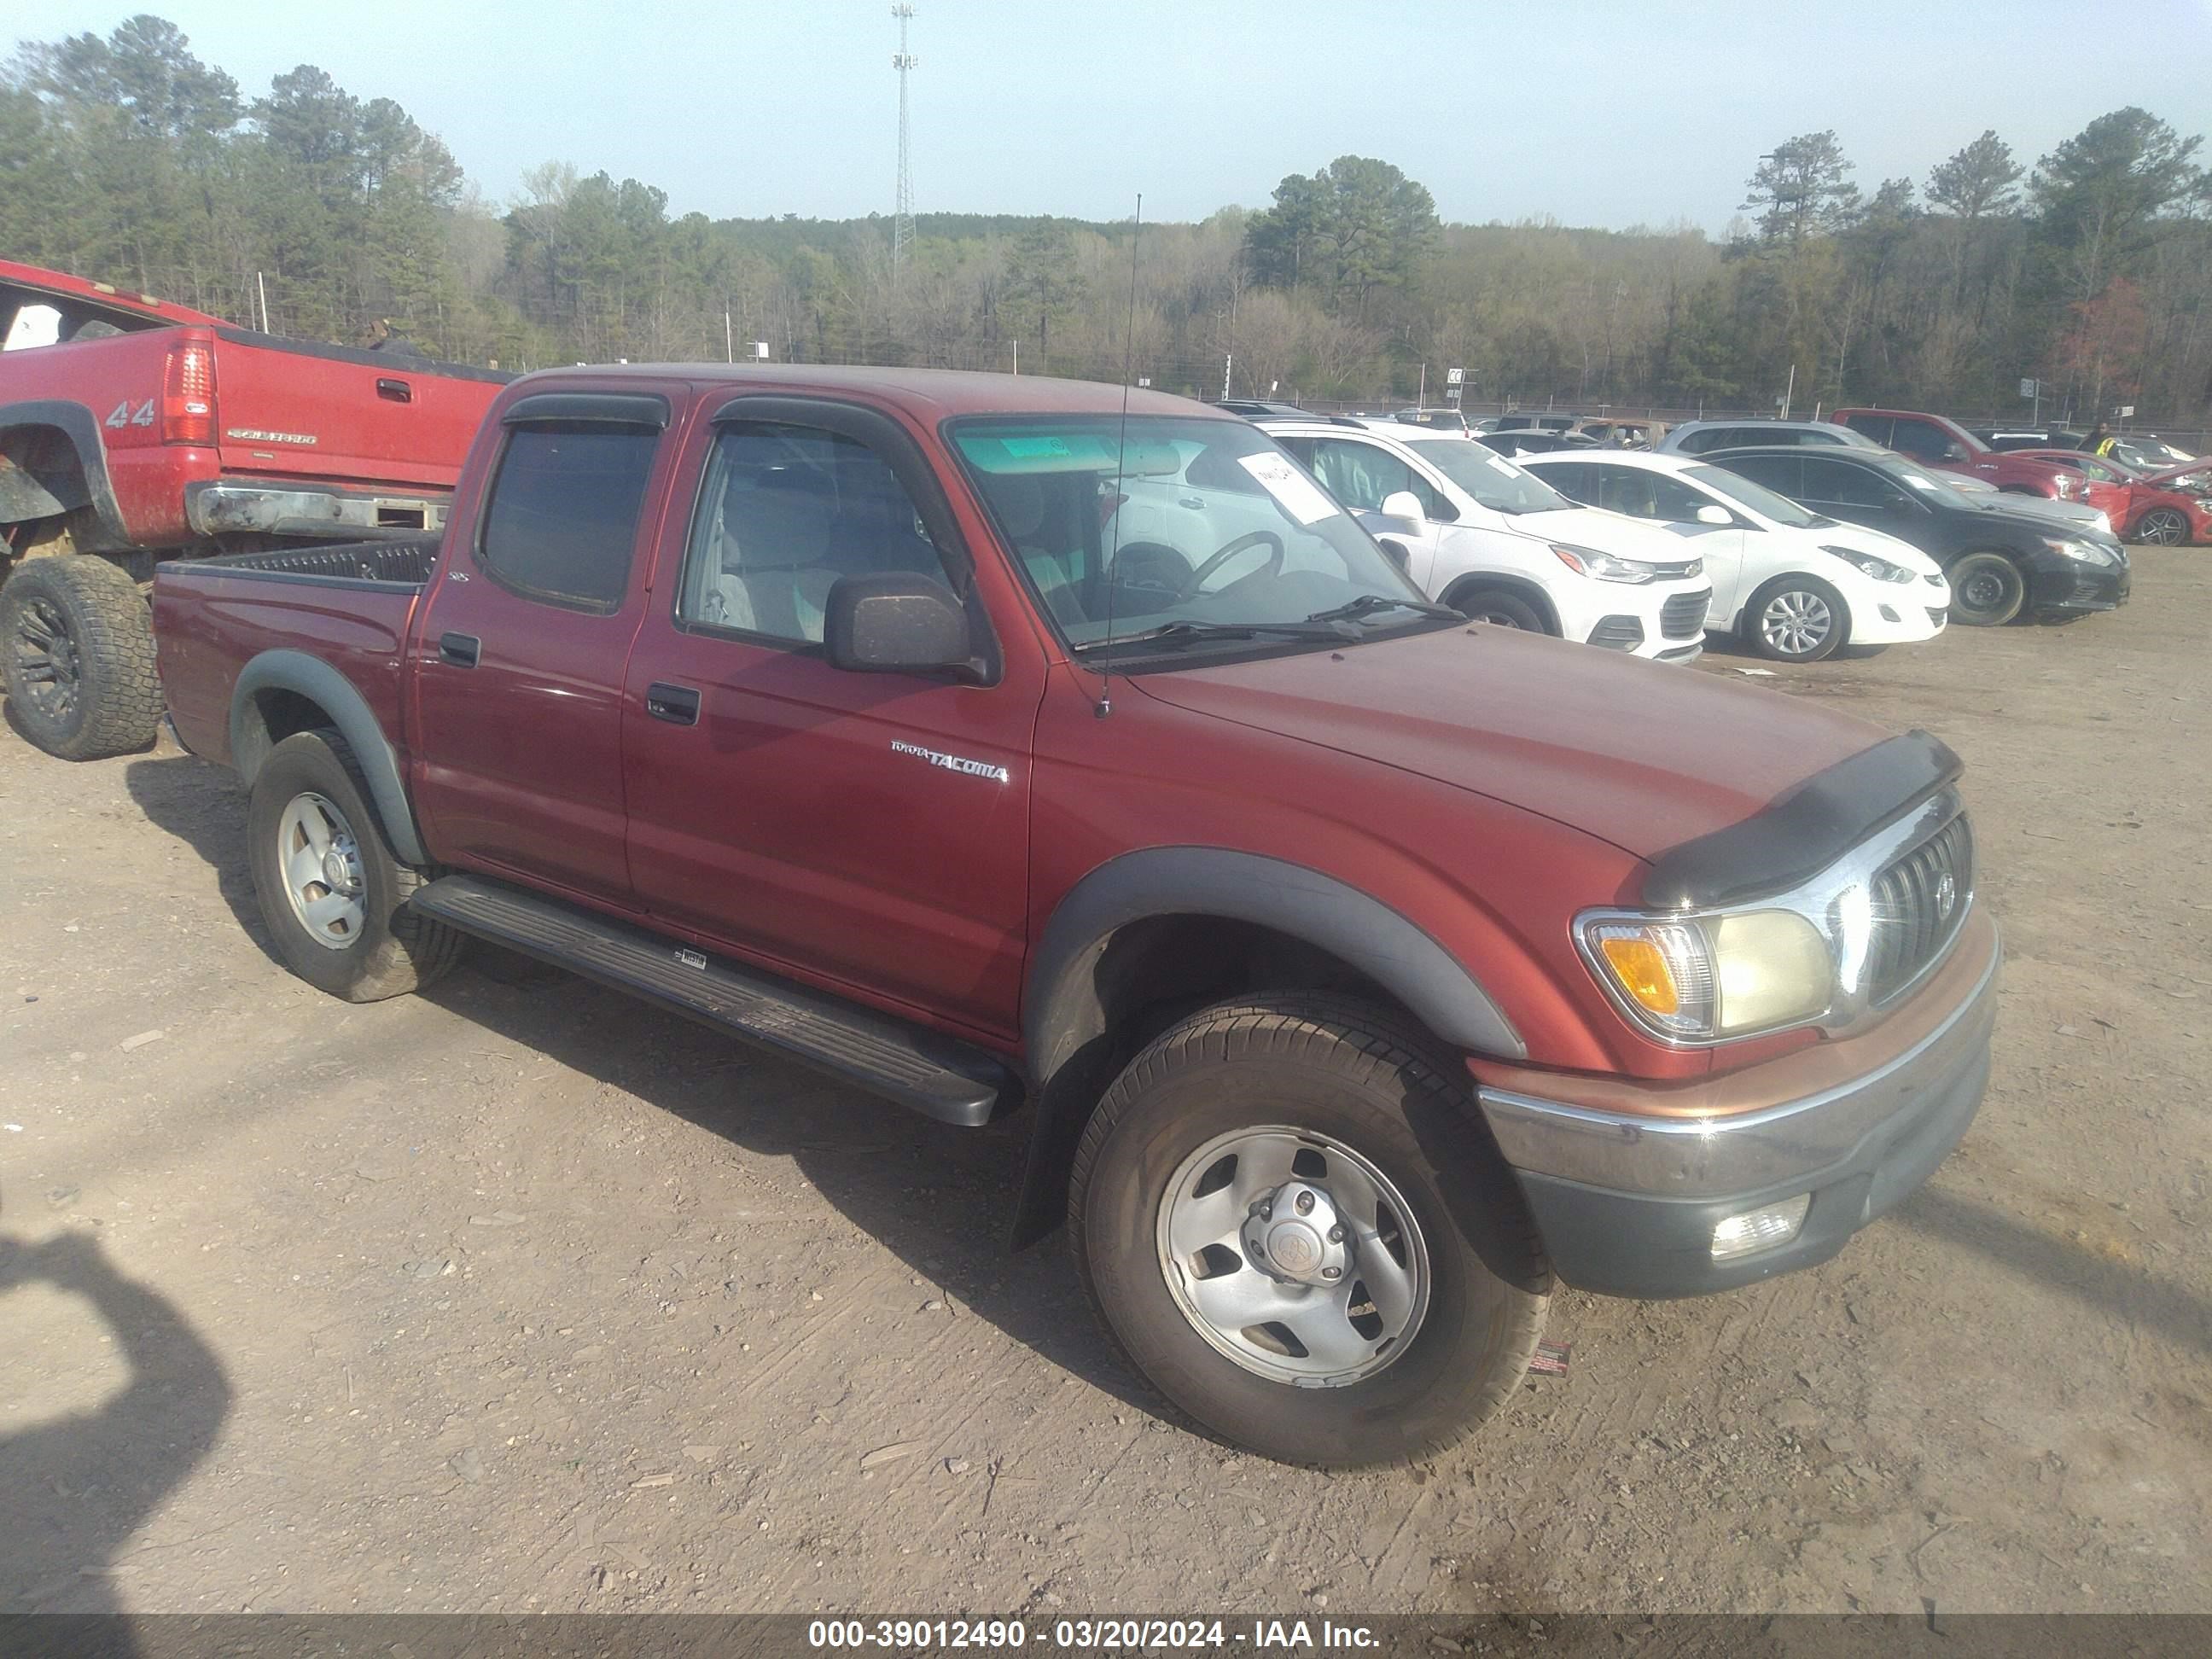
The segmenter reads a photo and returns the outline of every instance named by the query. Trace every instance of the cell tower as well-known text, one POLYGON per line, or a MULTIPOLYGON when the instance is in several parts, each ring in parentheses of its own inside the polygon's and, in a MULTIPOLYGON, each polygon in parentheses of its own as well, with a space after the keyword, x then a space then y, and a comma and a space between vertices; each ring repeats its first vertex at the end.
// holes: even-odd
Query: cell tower
POLYGON ((910 170, 908 76, 918 60, 907 52, 908 22, 915 15, 915 6, 901 0, 890 8, 899 26, 899 51, 891 60, 898 76, 898 147, 896 197, 894 218, 892 258, 895 276, 902 267, 914 240, 913 196, 910 170))

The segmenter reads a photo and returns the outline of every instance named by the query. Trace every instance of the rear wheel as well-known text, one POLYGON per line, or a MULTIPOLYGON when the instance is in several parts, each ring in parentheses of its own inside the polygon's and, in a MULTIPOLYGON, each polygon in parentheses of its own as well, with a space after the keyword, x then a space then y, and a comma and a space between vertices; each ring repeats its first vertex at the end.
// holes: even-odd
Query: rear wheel
POLYGON ((1450 605, 1473 621, 1539 634, 1550 633, 1540 611, 1531 602, 1510 592, 1495 588, 1469 588, 1453 594, 1450 605))
POLYGON ((2187 518, 2179 509, 2160 507, 2147 512, 2136 524, 2130 538, 2136 542, 2160 545, 2180 545, 2190 539, 2190 525, 2187 518))
POLYGON ((1950 618, 1967 626, 1999 626, 2014 620, 2024 605, 2027 590, 2024 574, 2009 556, 1995 552, 1981 552, 1966 555, 1954 564, 1948 572, 1953 594, 1950 618))
POLYGON ((445 974, 459 958, 463 936, 407 908, 423 876, 398 860, 385 840, 357 761, 338 732, 327 728, 288 737, 272 750, 254 779, 247 811, 248 860, 262 916, 285 966, 308 982, 349 1001, 366 1003, 422 988, 445 974))
POLYGON ((61 758, 86 761, 145 750, 154 743, 161 708, 149 610, 131 575, 103 557, 77 554, 52 554, 25 560, 0 585, 0 671, 12 710, 23 732, 38 747, 61 758))
POLYGON ((1775 579, 1757 590, 1745 607, 1742 631, 1747 643, 1760 655, 1772 660, 1806 663, 1826 659, 1849 641, 1850 614, 1839 592, 1826 581, 1795 572, 1775 579))
POLYGON ((1550 1268, 1516 1186, 1474 1116, 1450 1059, 1382 1012, 1342 998, 1303 995, 1258 999, 1201 1011, 1161 1035, 1112 1085, 1086 1128, 1073 1170, 1068 1218, 1079 1271, 1107 1333, 1135 1368, 1176 1407, 1221 1436, 1283 1462, 1346 1467, 1436 1453, 1470 1433, 1498 1408, 1524 1374, 1547 1307, 1550 1268))

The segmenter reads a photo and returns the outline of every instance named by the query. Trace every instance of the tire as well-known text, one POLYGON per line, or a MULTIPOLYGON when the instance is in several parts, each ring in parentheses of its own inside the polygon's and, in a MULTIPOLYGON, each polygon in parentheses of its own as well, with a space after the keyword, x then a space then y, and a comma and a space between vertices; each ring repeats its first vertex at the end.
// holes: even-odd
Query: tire
POLYGON ((1824 580, 1792 572, 1773 579, 1757 590, 1745 606, 1741 628, 1741 639, 1754 653, 1770 660, 1806 664, 1826 659, 1850 641, 1850 611, 1840 593, 1824 580))
POLYGON ((464 936, 408 908, 408 901, 425 880, 422 873, 398 860, 385 839, 358 763, 338 732, 325 728, 289 736, 271 750, 255 778, 247 808, 248 862, 263 920, 285 965, 300 978, 349 1002, 370 1002, 426 987, 451 969, 459 957, 464 936), (319 837, 329 854, 314 857, 319 837))
POLYGON ((56 554, 25 560, 0 585, 0 668, 10 708, 25 734, 44 751, 68 760, 97 759, 146 750, 155 743, 162 707, 148 606, 129 574, 103 557, 78 554, 56 554))
POLYGON ((1453 595, 1450 605, 1473 621, 1542 635, 1553 634, 1537 608, 1526 599, 1502 588, 1468 588, 1453 595))
POLYGON ((2134 526, 2129 539, 2136 542, 2157 545, 2184 545, 2191 539, 2189 519, 2177 508, 2157 507, 2145 513, 2134 526))
POLYGON ((1451 1057, 1386 1013, 1348 998, 1305 994, 1257 998, 1200 1011, 1160 1035, 1112 1084, 1085 1128, 1073 1169, 1068 1214, 1074 1260, 1094 1311, 1121 1357, 1175 1407, 1217 1435, 1285 1463, 1348 1467, 1423 1458, 1457 1443, 1495 1413, 1522 1378, 1543 1324, 1553 1279, 1542 1244, 1516 1185, 1474 1111, 1451 1057), (1259 1266, 1271 1253, 1279 1264, 1303 1261, 1308 1281, 1284 1290, 1276 1273, 1259 1266), (1338 1245, 1327 1229, 1302 1234, 1341 1203, 1350 1241, 1338 1245), (1271 1231, 1249 1201, 1262 1191, 1286 1208, 1271 1231), (1320 1203, 1301 1213, 1284 1187, 1304 1181, 1320 1203), (1225 1320, 1200 1313, 1225 1293, 1239 1299, 1225 1320), (1219 1221, 1230 1242, 1191 1248, 1219 1221), (1229 1322, 1273 1311, 1285 1318, 1235 1328, 1229 1322))
POLYGON ((2018 617, 2026 602, 2027 585, 2024 574, 2010 557, 2002 553, 1985 551, 1968 554, 1955 562, 1948 572, 1952 590, 1951 620, 1966 626, 1984 627, 2004 625, 2018 617))

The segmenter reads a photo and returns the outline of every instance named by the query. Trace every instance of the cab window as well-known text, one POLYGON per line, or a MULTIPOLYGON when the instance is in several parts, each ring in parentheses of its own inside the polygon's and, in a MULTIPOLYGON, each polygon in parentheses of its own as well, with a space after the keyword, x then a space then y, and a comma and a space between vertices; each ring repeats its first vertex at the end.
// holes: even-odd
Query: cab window
POLYGON ((574 421, 549 421, 518 426, 510 432, 491 489, 477 548, 477 562, 496 581, 523 596, 564 607, 609 613, 618 608, 628 586, 640 507, 661 435, 657 428, 574 421))
POLYGON ((1410 492, 1421 501, 1424 516, 1432 520, 1447 520, 1454 516, 1438 491, 1401 459, 1376 446, 1350 440, 1323 438, 1315 440, 1312 468, 1321 483, 1346 506, 1362 511, 1379 511, 1385 499, 1395 493, 1410 492))
POLYGON ((821 642, 830 591, 842 577, 893 573, 922 574, 952 586, 945 564, 910 495, 884 458, 861 440, 824 428, 780 422, 739 421, 721 426, 707 466, 693 522, 678 607, 678 621, 687 626, 726 630, 801 646, 821 642))

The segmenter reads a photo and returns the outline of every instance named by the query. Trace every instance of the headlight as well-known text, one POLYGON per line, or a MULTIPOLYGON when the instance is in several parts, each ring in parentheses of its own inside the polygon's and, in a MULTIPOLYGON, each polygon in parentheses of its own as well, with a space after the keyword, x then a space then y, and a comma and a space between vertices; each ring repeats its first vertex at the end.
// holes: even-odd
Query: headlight
POLYGON ((2041 538, 2042 544, 2051 551, 2065 557, 2092 565, 2112 566, 2120 562, 2112 551, 2095 544, 2060 538, 2041 538))
POLYGON ((1850 563, 1872 579, 1892 583, 1910 583, 1913 579, 1913 571, 1875 556, 1845 547, 1824 545, 1821 550, 1850 563))
POLYGON ((1581 925, 1583 954, 1615 999, 1638 1024, 1662 1038, 1692 1042, 1743 1036, 1811 1019, 1827 1011, 1833 998, 1835 972, 1825 942, 1811 921, 1792 910, 1761 910, 1710 918, 1660 919, 1607 914, 1584 919, 1581 925))
POLYGON ((1569 568, 1597 580, 1619 583, 1645 584, 1657 578, 1658 567, 1652 563, 1625 559, 1591 549, 1553 544, 1551 551, 1569 568))

